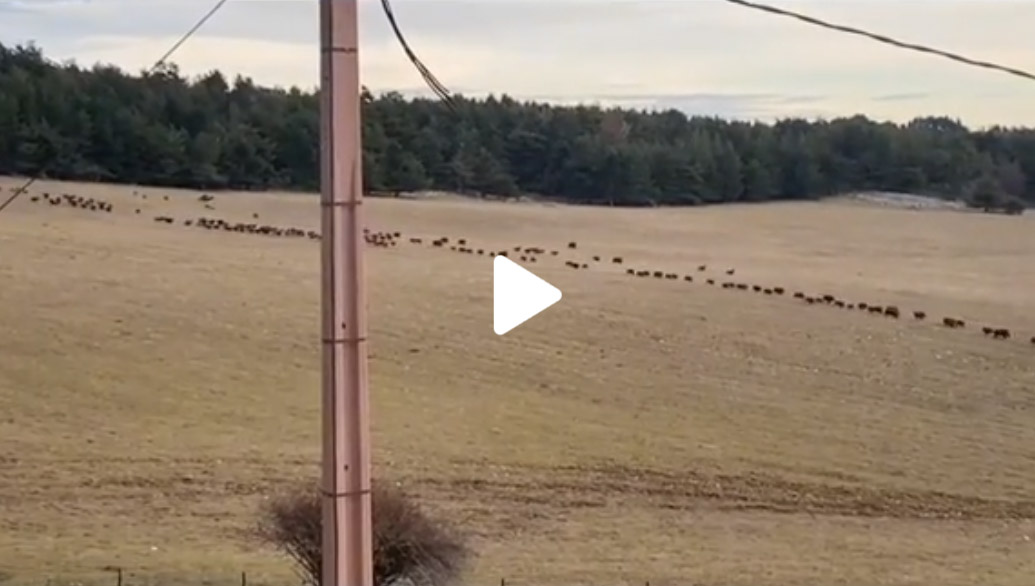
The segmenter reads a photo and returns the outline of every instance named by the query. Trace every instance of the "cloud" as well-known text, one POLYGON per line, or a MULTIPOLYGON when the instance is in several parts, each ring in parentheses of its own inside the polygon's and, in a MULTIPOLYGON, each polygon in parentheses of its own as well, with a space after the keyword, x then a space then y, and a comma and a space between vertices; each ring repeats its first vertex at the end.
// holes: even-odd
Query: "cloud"
POLYGON ((0 12, 10 12, 33 13, 65 7, 87 4, 91 0, 0 0, 0 12))
POLYGON ((873 101, 898 101, 921 100, 929 98, 930 94, 918 92, 913 92, 912 93, 908 93, 886 94, 872 97, 873 101))
MULTIPOLYGON (((850 115, 858 112, 898 120, 926 114, 950 115, 974 124, 1032 123, 1030 105, 1035 97, 1035 84, 925 55, 913 54, 721 2, 658 0, 393 0, 398 21, 415 51, 446 85, 468 94, 507 93, 519 98, 546 97, 564 103, 581 100, 736 116, 850 115)), ((24 0, 1 4, 0 35, 7 43, 35 39, 49 56, 88 64, 100 59, 138 70, 160 55, 211 6, 209 0, 120 0, 64 1, 24 0)), ((838 2, 780 0, 779 5, 827 19, 873 29, 904 40, 936 45, 979 58, 1035 68, 1035 37, 1027 30, 1035 18, 1035 2, 969 2, 954 0, 858 0, 838 2)), ((312 87, 318 81, 316 0, 233 0, 173 57, 185 73, 198 74, 214 68, 250 76, 260 83, 312 87)), ((422 82, 397 46, 375 0, 360 0, 363 82, 376 90, 401 89, 418 90, 422 82)))

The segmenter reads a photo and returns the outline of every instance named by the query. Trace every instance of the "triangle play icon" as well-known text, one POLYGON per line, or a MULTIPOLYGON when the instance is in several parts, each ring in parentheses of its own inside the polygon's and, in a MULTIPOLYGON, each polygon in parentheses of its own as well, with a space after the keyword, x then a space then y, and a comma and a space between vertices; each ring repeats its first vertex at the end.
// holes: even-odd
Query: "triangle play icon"
POLYGON ((494 310, 494 320, 493 329, 497 335, 503 335, 562 299, 562 294, 560 290, 508 258, 497 255, 494 259, 494 290, 493 294, 494 310))

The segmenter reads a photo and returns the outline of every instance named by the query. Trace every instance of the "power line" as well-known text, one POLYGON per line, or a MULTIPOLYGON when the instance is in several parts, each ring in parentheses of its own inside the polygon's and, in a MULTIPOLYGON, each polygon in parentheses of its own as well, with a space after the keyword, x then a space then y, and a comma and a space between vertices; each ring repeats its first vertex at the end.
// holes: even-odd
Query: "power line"
MULTIPOLYGON (((188 40, 218 12, 229 0, 218 0, 211 9, 202 17, 167 50, 146 72, 146 74, 154 73, 160 67, 188 40)), ((9 198, 0 205, 0 214, 19 197, 27 191, 41 176, 45 174, 51 165, 46 165, 43 169, 18 188, 15 191, 9 198)))
POLYGON ((203 26, 226 4, 228 0, 218 0, 208 12, 190 29, 160 58, 155 63, 149 71, 149 73, 154 71, 159 67, 203 26))
POLYGON ((843 33, 865 37, 878 42, 898 48, 934 55, 960 63, 972 66, 1001 72, 1035 82, 1035 74, 1027 71, 986 61, 978 60, 954 53, 945 51, 922 45, 900 41, 887 36, 857 28, 833 23, 792 11, 764 4, 743 0, 721 0, 728 3, 764 12, 794 19, 816 26, 843 33))
POLYGON ((457 107, 455 101, 451 93, 431 72, 415 54, 404 37, 398 25, 391 5, 390 0, 381 0, 381 6, 391 28, 407 57, 417 70, 433 93, 441 99, 452 111, 457 112, 457 107))

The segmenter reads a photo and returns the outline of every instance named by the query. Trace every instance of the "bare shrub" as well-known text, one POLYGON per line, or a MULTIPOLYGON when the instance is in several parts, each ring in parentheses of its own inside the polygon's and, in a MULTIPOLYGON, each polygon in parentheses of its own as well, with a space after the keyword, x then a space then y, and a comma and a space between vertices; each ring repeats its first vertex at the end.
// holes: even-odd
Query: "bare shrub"
MULTIPOLYGON (((372 487, 373 569, 375 586, 387 586, 400 581, 408 581, 417 586, 443 586, 452 582, 458 577, 470 553, 462 539, 447 526, 429 517, 401 491, 383 482, 375 482, 372 487)), ((322 501, 318 487, 309 484, 270 500, 262 510, 258 531, 259 537, 292 559, 297 565, 302 578, 311 586, 318 586, 321 582, 322 501)))

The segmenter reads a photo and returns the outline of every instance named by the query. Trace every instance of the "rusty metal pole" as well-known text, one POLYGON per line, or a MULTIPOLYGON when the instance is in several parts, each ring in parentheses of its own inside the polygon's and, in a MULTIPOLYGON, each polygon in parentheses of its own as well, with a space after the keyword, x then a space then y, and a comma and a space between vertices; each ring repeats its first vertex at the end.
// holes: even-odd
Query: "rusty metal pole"
POLYGON ((323 496, 322 586, 372 586, 372 556, 367 338, 362 201, 359 62, 358 55, 358 0, 320 0, 321 64, 321 167, 323 400, 322 404, 323 462, 322 486, 323 496))

